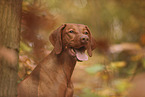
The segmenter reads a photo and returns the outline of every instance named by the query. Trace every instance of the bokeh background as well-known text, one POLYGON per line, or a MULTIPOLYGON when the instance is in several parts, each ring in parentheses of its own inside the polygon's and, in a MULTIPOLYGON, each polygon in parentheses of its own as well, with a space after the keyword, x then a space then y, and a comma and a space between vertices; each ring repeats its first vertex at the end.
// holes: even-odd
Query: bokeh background
POLYGON ((30 74, 37 64, 46 56, 50 53, 53 47, 49 41, 49 34, 58 27, 62 24, 67 23, 75 23, 84 24, 88 26, 97 42, 97 49, 93 50, 93 55, 88 61, 82 62, 78 62, 75 68, 72 79, 74 84, 74 97, 129 97, 126 95, 134 95, 132 97, 145 97, 140 95, 145 95, 142 90, 145 86, 144 74, 145 68, 145 57, 144 59, 145 51, 144 47, 145 45, 145 0, 23 0, 23 9, 22 26, 20 47, 19 81, 23 80, 26 76, 30 74), (135 85, 137 86, 137 90, 134 90, 135 85))

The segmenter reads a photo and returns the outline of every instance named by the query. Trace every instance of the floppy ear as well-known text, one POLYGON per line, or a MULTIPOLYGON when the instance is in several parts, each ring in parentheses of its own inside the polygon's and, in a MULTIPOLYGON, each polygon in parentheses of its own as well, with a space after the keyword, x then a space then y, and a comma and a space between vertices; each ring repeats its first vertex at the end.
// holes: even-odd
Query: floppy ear
POLYGON ((60 54, 62 50, 62 38, 61 40, 62 36, 61 38, 62 34, 61 36, 63 30, 66 26, 66 24, 64 24, 62 25, 54 31, 52 33, 49 37, 50 42, 51 42, 54 47, 54 50, 56 54, 60 54))
POLYGON ((90 34, 90 36, 88 37, 90 37, 87 49, 87 52, 90 57, 92 56, 92 51, 96 48, 97 44, 96 46, 96 40, 92 37, 91 32, 88 27, 87 25, 86 28, 90 34))

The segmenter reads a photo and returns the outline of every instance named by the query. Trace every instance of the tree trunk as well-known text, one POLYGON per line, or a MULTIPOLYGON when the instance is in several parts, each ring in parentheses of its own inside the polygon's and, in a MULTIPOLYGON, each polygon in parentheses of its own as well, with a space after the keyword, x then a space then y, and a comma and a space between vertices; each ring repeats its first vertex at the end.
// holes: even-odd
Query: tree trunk
POLYGON ((18 68, 18 53, 19 49, 20 33, 20 28, 21 14, 22 4, 22 0, 0 0, 0 51, 3 46, 5 52, 0 53, 0 97, 17 97, 17 84, 18 74, 17 76, 18 68), (10 52, 15 52, 16 57, 16 60, 12 62, 8 61, 12 59, 8 59, 10 58, 14 58, 15 56, 10 55, 13 54, 10 52), (8 58, 4 57, 7 56, 7 57, 8 58), (10 57, 8 57, 8 56, 12 56, 10 57), (4 55, 1 54, 3 53, 4 55))

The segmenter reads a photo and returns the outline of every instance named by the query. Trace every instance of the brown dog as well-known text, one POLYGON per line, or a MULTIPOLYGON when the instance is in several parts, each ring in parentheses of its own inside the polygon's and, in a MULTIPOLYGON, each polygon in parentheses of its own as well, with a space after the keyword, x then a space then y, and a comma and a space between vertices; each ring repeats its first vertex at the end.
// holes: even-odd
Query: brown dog
POLYGON ((72 97, 73 95, 73 85, 71 81, 71 76, 73 72, 76 62, 77 61, 83 61, 88 59, 88 57, 85 53, 85 50, 87 50, 88 55, 91 56, 92 56, 92 50, 95 49, 96 45, 96 43, 94 39, 92 38, 91 33, 88 27, 82 24, 64 24, 61 26, 50 35, 50 40, 54 48, 50 54, 35 68, 31 74, 18 85, 18 97, 72 97))

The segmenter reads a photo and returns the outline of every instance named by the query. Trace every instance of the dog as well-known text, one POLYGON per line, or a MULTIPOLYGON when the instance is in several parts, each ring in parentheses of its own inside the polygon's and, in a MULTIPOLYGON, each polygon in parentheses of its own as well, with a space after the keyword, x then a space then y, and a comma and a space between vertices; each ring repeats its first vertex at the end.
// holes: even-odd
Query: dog
POLYGON ((93 51, 96 47, 96 42, 94 38, 93 38, 89 29, 86 25, 80 24, 67 23, 62 25, 53 32, 49 37, 50 41, 54 47, 54 48, 50 54, 39 63, 29 76, 19 83, 18 88, 18 97, 73 97, 73 85, 71 81, 71 77, 76 63, 77 61, 81 61, 80 62, 88 60, 88 56, 85 53, 86 50, 88 54, 91 58, 92 54, 92 49, 93 51))

